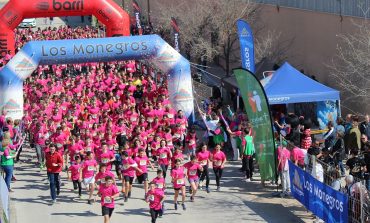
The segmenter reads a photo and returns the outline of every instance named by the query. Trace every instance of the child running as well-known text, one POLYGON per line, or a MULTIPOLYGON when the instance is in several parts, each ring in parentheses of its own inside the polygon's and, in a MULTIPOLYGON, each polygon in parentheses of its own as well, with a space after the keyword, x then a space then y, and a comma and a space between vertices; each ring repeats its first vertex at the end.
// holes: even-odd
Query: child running
POLYGON ((164 191, 160 189, 157 188, 155 183, 151 182, 150 185, 150 190, 149 190, 147 195, 146 202, 149 203, 151 217, 151 221, 152 223, 156 223, 156 220, 161 212, 162 207, 162 203, 163 203, 165 198, 164 191))
POLYGON ((174 207, 176 211, 178 208, 178 203, 177 201, 180 190, 182 194, 182 206, 183 210, 186 210, 185 201, 186 194, 185 185, 185 170, 183 166, 181 166, 181 160, 178 159, 174 161, 176 167, 172 168, 171 173, 172 181, 175 193, 174 196, 174 207))
POLYGON ((75 160, 68 169, 67 173, 68 177, 68 180, 73 182, 73 186, 74 190, 77 190, 78 188, 78 195, 81 200, 82 196, 82 188, 80 178, 80 170, 82 166, 81 161, 81 157, 80 155, 76 155, 75 154, 74 159, 75 160))
POLYGON ((132 184, 135 176, 135 171, 136 171, 140 173, 144 172, 140 169, 139 169, 137 164, 129 155, 125 150, 122 155, 122 191, 125 195, 124 196, 124 202, 127 202, 131 195, 132 184))
POLYGON ((93 200, 93 195, 95 188, 95 179, 94 177, 97 166, 98 165, 96 161, 93 157, 93 155, 91 152, 87 152, 86 155, 86 160, 83 162, 82 167, 80 170, 80 179, 82 182, 82 178, 84 184, 88 190, 89 192, 88 204, 91 204, 93 200))
POLYGON ((192 155, 191 154, 190 160, 192 160, 183 165, 187 170, 187 175, 191 188, 191 196, 190 198, 192 202, 194 201, 196 193, 198 188, 199 182, 198 170, 201 171, 203 171, 203 167, 198 164, 196 156, 192 155))
POLYGON ((220 180, 221 180, 224 167, 224 166, 226 162, 226 155, 221 150, 221 146, 220 144, 216 144, 215 149, 212 154, 211 156, 211 160, 213 164, 213 168, 216 178, 217 191, 220 191, 221 189, 220 184, 220 180))
POLYGON ((114 201, 119 195, 119 191, 114 182, 113 178, 110 176, 106 176, 105 179, 105 183, 100 186, 99 188, 98 195, 101 196, 102 215, 104 218, 104 223, 109 223, 112 213, 113 213, 115 204, 114 201))

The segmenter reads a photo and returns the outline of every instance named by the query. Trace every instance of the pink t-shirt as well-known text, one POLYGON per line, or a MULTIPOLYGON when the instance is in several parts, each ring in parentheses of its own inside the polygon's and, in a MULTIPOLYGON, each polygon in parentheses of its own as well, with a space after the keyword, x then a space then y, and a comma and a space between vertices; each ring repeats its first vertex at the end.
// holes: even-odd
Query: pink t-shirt
POLYGON ((184 167, 180 166, 179 168, 173 168, 171 171, 171 176, 173 179, 173 184, 174 188, 178 189, 179 188, 183 186, 185 186, 185 180, 184 167))
POLYGON ((279 147, 277 153, 278 151, 278 159, 280 162, 279 167, 278 165, 278 170, 281 171, 285 169, 287 164, 287 160, 290 160, 290 151, 284 147, 284 148, 279 147))
POLYGON ((190 180, 193 179, 197 179, 199 178, 198 174, 198 170, 202 169, 201 168, 201 166, 197 163, 187 162, 189 163, 184 164, 184 166, 187 170, 188 179, 190 180))
POLYGON ((213 168, 215 168, 217 169, 221 168, 222 163, 226 160, 226 156, 225 156, 224 152, 220 151, 218 152, 215 150, 212 155, 213 163, 213 168))
POLYGON ((95 177, 95 180, 98 181, 100 180, 100 183, 103 184, 105 183, 105 178, 106 176, 110 176, 114 179, 115 177, 113 173, 107 170, 104 172, 98 172, 95 177))
POLYGON ((102 184, 99 188, 99 192, 101 195, 101 205, 110 208, 114 208, 114 199, 107 198, 119 193, 119 191, 116 185, 113 185, 113 184, 107 187, 105 184, 102 184))
POLYGON ((115 157, 113 151, 107 151, 106 153, 102 153, 100 156, 101 163, 106 164, 107 166, 107 171, 110 171, 112 167, 112 162, 109 160, 111 160, 115 157))
POLYGON ((137 171, 136 170, 136 175, 139 176, 143 174, 143 173, 147 173, 148 172, 147 167, 148 163, 149 165, 149 160, 147 156, 144 156, 142 157, 139 156, 135 158, 135 162, 137 163, 139 170, 140 168, 143 172, 142 173, 137 171))
POLYGON ((136 162, 130 157, 126 158, 128 159, 123 159, 122 161, 123 167, 122 165, 122 170, 123 176, 125 176, 134 177, 135 175, 135 170, 134 166, 137 166, 136 162))
POLYGON ((72 180, 79 180, 80 174, 80 172, 81 164, 73 163, 69 168, 68 170, 71 172, 71 176, 72 180))
POLYGON ((208 150, 206 151, 201 151, 198 153, 197 154, 197 158, 200 165, 203 166, 208 165, 208 160, 210 159, 210 155, 211 155, 209 151, 208 150))
POLYGON ((155 183, 157 188, 163 190, 165 189, 165 180, 162 176, 162 178, 159 178, 157 177, 153 179, 152 182, 155 183))
POLYGON ((171 154, 170 149, 166 147, 162 148, 161 148, 157 150, 157 153, 159 157, 158 162, 159 165, 163 164, 165 165, 169 165, 169 161, 171 157, 170 158, 171 154))
POLYGON ((162 208, 161 203, 160 203, 164 196, 164 191, 159 189, 155 189, 153 190, 149 190, 147 195, 149 203, 149 207, 152 209, 156 210, 160 210, 162 208))
POLYGON ((98 165, 95 159, 91 159, 93 160, 85 160, 82 165, 82 176, 84 179, 93 177, 94 175, 95 169, 97 166, 98 165))
POLYGON ((303 151, 301 151, 303 150, 297 147, 294 147, 291 153, 291 156, 294 161, 298 161, 298 163, 300 166, 304 166, 304 159, 305 155, 303 151))

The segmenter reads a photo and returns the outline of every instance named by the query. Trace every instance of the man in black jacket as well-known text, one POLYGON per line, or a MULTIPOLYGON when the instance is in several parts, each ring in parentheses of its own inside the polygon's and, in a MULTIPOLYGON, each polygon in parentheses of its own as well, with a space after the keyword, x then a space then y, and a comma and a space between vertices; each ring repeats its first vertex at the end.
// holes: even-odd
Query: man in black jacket
POLYGON ((369 119, 370 119, 368 114, 366 115, 365 116, 365 120, 361 123, 359 127, 360 129, 361 134, 363 134, 367 136, 367 138, 370 138, 370 126, 369 119))
POLYGON ((344 136, 344 131, 340 130, 338 130, 336 134, 336 138, 334 141, 334 145, 331 151, 331 156, 333 157, 335 165, 339 165, 341 171, 341 175, 344 176, 345 174, 345 169, 343 164, 343 160, 345 157, 345 147, 343 138, 344 136))

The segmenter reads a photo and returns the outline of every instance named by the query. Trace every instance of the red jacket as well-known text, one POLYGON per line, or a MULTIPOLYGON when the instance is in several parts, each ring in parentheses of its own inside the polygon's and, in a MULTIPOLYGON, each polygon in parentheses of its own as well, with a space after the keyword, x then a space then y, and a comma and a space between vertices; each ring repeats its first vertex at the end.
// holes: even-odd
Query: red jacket
POLYGON ((54 152, 54 154, 51 154, 49 151, 46 155, 46 162, 47 172, 50 173, 60 173, 62 170, 63 163, 63 159, 61 155, 57 152, 54 152), (58 164, 58 166, 54 166, 52 165, 53 163, 58 164))

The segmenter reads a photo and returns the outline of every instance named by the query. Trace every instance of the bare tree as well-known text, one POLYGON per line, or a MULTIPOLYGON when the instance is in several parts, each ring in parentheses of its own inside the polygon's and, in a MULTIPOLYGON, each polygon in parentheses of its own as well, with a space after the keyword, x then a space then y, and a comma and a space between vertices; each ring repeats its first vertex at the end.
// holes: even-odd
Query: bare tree
MULTIPOLYGON (((169 21, 171 17, 175 17, 178 21, 181 31, 181 45, 182 51, 186 53, 192 61, 198 62, 201 58, 212 62, 217 56, 225 61, 225 71, 227 75, 230 73, 230 64, 240 59, 235 46, 238 39, 236 23, 238 19, 245 19, 253 26, 257 17, 258 5, 249 0, 200 0, 178 1, 174 0, 170 4, 157 1, 160 12, 156 18, 157 22, 161 29, 170 30, 169 21)), ((256 37, 255 51, 256 53, 256 64, 263 58, 269 57, 273 54, 271 50, 279 35, 272 31, 268 31, 262 35, 256 37)))
POLYGON ((329 65, 331 69, 331 76, 334 78, 335 82, 342 91, 342 103, 343 107, 352 112, 350 108, 354 106, 358 107, 360 113, 368 111, 369 108, 370 87, 370 25, 366 20, 363 24, 355 24, 358 28, 358 32, 344 35, 338 35, 341 41, 340 45, 337 46, 337 54, 329 65), (358 106, 358 102, 368 102, 363 104, 363 106, 358 106))

